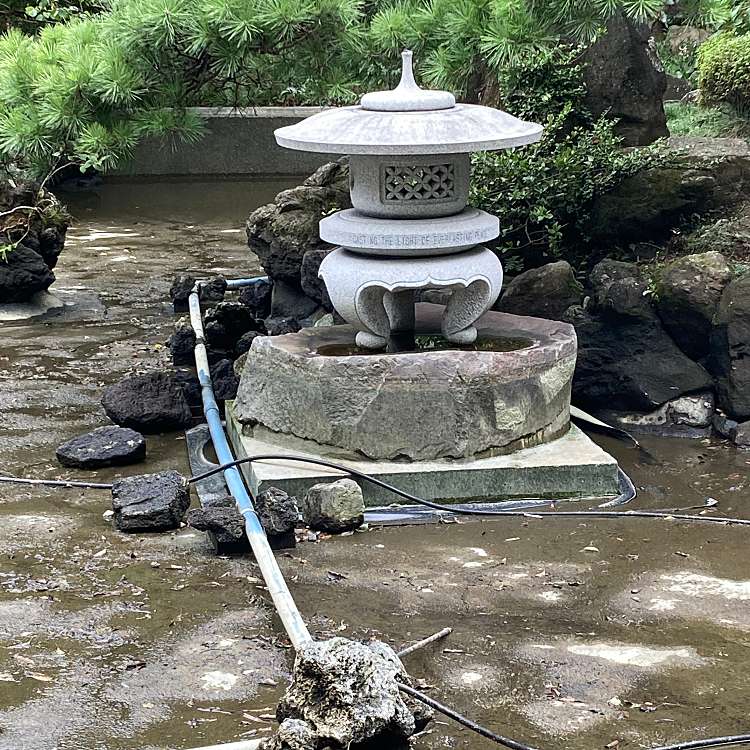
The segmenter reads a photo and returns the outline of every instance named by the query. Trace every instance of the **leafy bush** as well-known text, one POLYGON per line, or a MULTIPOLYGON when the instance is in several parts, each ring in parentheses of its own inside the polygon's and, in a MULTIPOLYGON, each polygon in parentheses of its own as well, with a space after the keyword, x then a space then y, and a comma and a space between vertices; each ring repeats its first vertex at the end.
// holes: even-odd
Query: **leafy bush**
POLYGON ((750 106, 750 34, 736 35, 729 33, 721 33, 713 36, 700 47, 698 54, 699 81, 701 100, 706 104, 717 104, 725 102, 742 112, 747 111, 750 106))
POLYGON ((665 109, 667 120, 667 125, 671 135, 678 136, 717 137, 745 137, 750 131, 750 123, 739 117, 726 106, 720 107, 704 107, 693 103, 681 102, 665 102, 665 109))
POLYGON ((594 120, 585 108, 581 66, 577 62, 577 51, 558 48, 543 55, 523 70, 515 71, 504 81, 507 92, 503 102, 510 110, 524 118, 543 122, 546 128, 540 143, 515 150, 477 154, 473 163, 472 200, 474 204, 500 217, 502 230, 499 246, 511 268, 536 264, 563 255, 575 262, 585 262, 589 254, 587 227, 593 200, 641 169, 655 164, 659 157, 659 148, 625 151, 613 130, 613 123, 605 118, 594 120))

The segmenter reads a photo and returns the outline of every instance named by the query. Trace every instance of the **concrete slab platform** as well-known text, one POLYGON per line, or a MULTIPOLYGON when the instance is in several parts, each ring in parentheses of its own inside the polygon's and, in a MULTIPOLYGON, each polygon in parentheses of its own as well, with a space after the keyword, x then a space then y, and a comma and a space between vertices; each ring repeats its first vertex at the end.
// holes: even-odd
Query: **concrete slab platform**
MULTIPOLYGON (((553 497, 562 498, 613 497, 618 494, 617 462, 574 425, 561 437, 549 443, 517 451, 508 455, 469 459, 408 462, 379 461, 342 454, 341 450, 265 431, 256 435, 242 434, 242 427, 233 416, 232 403, 227 402, 227 430, 237 458, 266 454, 282 454, 331 460, 375 476, 402 489, 430 500, 450 502, 485 501, 526 497, 553 497)), ((274 460, 242 465, 243 473, 254 493, 275 486, 293 495, 302 495, 312 484, 334 480, 341 474, 333 469, 285 460, 274 460)), ((385 490, 366 483, 362 486, 366 505, 372 507, 397 502, 398 498, 385 490)))

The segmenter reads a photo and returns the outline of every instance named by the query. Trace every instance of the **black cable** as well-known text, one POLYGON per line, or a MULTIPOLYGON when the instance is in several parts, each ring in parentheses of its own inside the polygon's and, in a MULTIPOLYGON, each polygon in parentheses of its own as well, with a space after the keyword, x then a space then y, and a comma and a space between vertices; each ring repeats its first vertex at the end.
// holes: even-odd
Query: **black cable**
POLYGON ((11 483, 50 486, 87 488, 98 489, 107 489, 111 490, 113 485, 110 483, 100 483, 80 481, 64 480, 51 480, 31 479, 19 477, 4 476, 0 476, 0 483, 11 483))
POLYGON ((371 483, 415 503, 443 512, 464 515, 491 517, 501 516, 547 518, 571 517, 588 518, 653 518, 697 521, 713 523, 731 523, 741 525, 750 525, 750 519, 668 513, 652 511, 552 511, 544 513, 535 513, 529 510, 493 510, 473 508, 460 508, 433 502, 412 494, 370 475, 352 468, 322 459, 281 454, 261 454, 241 458, 189 478, 191 483, 197 482, 230 468, 256 461, 284 460, 318 465, 337 470, 371 483))
POLYGON ((694 750, 698 748, 702 748, 733 745, 750 743, 750 734, 722 736, 667 745, 651 748, 648 750, 694 750))
POLYGON ((449 707, 413 688, 402 683, 397 683, 399 690, 439 712, 480 735, 512 750, 537 750, 535 748, 498 734, 466 717, 449 707))

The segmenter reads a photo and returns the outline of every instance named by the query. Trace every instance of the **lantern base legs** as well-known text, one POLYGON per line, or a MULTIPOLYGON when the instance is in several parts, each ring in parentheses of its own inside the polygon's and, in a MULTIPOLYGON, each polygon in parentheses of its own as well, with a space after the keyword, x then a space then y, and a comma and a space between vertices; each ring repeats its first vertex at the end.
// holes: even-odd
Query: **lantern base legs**
POLYGON ((441 332, 449 342, 460 344, 471 344, 476 340, 477 331, 473 324, 496 301, 502 286, 502 266, 494 253, 483 247, 475 247, 457 254, 418 258, 373 258, 338 248, 326 257, 320 267, 320 275, 326 284, 332 303, 341 316, 358 330, 356 340, 357 346, 375 350, 385 348, 391 338, 414 332, 414 300, 416 291, 431 289, 452 291, 441 322, 441 332))

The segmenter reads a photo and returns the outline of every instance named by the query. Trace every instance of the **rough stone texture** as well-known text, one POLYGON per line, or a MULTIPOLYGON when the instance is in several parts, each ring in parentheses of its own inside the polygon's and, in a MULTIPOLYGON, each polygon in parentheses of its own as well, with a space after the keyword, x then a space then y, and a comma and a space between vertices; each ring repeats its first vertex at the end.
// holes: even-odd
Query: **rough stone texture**
POLYGON ((266 328, 269 336, 278 336, 299 331, 301 327, 300 322, 294 318, 285 318, 267 318, 265 321, 266 328))
POLYGON ((738 422, 729 418, 725 415, 720 413, 714 413, 712 420, 712 424, 716 433, 725 438, 731 439, 733 432, 738 426, 738 422))
POLYGON ((198 530, 209 532, 215 535, 218 544, 236 544, 242 541, 245 536, 245 523, 244 518, 238 511, 232 497, 227 497, 225 502, 213 504, 209 507, 192 509, 188 512, 187 519, 188 525, 198 530))
POLYGON ((207 311, 204 317, 204 328, 207 345, 216 350, 223 350, 232 351, 238 340, 241 336, 249 331, 265 331, 262 321, 256 319, 252 310, 241 302, 227 301, 218 304, 207 311))
POLYGON ((178 369, 173 374, 173 378, 175 382, 182 390, 189 407, 194 414, 198 415, 202 414, 202 400, 200 384, 196 373, 190 370, 178 369))
POLYGON ((312 314, 318 306, 317 302, 306 295, 299 286, 283 280, 277 280, 273 285, 270 317, 277 318, 294 318, 300 320, 312 314))
POLYGON ((226 279, 220 275, 212 278, 207 282, 202 285, 199 291, 199 297, 202 304, 208 305, 217 304, 223 301, 227 286, 226 279))
POLYGON ((256 496, 255 507, 262 525, 268 537, 270 546, 274 549, 294 548, 296 544, 294 530, 299 520, 299 510, 295 499, 282 490, 272 487, 256 496))
POLYGON ((175 325, 174 332, 170 338, 168 344, 174 365, 192 365, 195 361, 194 348, 195 350, 196 339, 194 331, 188 317, 179 318, 175 325))
POLYGON ((269 316, 271 307, 272 281, 262 280, 248 286, 241 288, 238 295, 238 300, 249 308, 255 318, 260 320, 269 316))
MULTIPOLYGON (((249 352, 233 411, 240 422, 252 425, 259 423, 272 430, 352 450, 373 458, 407 457, 414 460, 469 456, 490 449, 502 452, 551 440, 568 428, 570 383, 575 361, 575 337, 570 325, 491 312, 477 322, 481 337, 493 335, 528 341, 529 345, 520 352, 454 350, 359 356, 325 356, 316 354, 318 346, 352 346, 354 331, 349 325, 307 329, 291 336, 258 338, 249 352)), ((439 332, 443 307, 421 303, 416 306, 418 331, 439 332)))
POLYGON ((737 425, 732 432, 732 442, 739 447, 750 448, 750 420, 737 425))
POLYGON ((244 354, 250 349, 255 338, 261 335, 258 331, 249 331, 240 337, 235 345, 234 352, 235 358, 238 358, 244 354))
POLYGON ((390 747, 412 735, 416 729, 414 713, 400 695, 397 682, 409 683, 409 678, 394 651, 387 645, 377 641, 361 644, 342 638, 308 644, 297 652, 291 683, 277 708, 277 718, 282 723, 291 719, 305 722, 314 732, 317 742, 307 748, 331 746, 337 750, 377 738, 382 747, 390 747))
POLYGON ((302 505, 303 518, 306 524, 316 530, 339 532, 355 529, 362 525, 364 521, 364 512, 365 508, 362 490, 356 482, 351 479, 345 478, 334 482, 317 484, 311 487, 305 495, 302 505))
POLYGON ((323 216, 334 210, 350 207, 348 179, 348 166, 344 160, 327 164, 320 168, 299 187, 279 193, 274 202, 261 207, 252 213, 246 224, 249 247, 260 259, 266 271, 274 280, 282 279, 299 287, 301 283, 301 265, 305 252, 322 244, 319 237, 318 223, 323 216))
POLYGON ((134 476, 114 481, 112 495, 115 527, 124 532, 161 531, 178 528, 190 503, 189 486, 186 479, 176 471, 167 471, 158 473, 134 476))
POLYGON ((149 434, 183 428, 191 424, 191 412, 182 388, 171 374, 160 372, 154 372, 149 374, 130 376, 106 388, 102 400, 102 404, 107 415, 112 421, 123 427, 128 427, 149 434))
POLYGON ((331 301, 324 282, 318 275, 321 264, 323 260, 333 249, 329 246, 323 246, 307 250, 303 256, 301 266, 301 285, 302 289, 307 296, 319 303, 328 310, 332 309, 331 301))
POLYGON ((607 23, 607 32, 585 51, 583 57, 587 108, 596 116, 606 113, 618 122, 616 129, 627 145, 645 145, 669 134, 662 102, 666 86, 666 77, 654 49, 649 25, 633 23, 620 11, 613 15, 607 23))
POLYGON ((741 422, 750 418, 750 273, 729 282, 724 291, 714 321, 714 326, 710 343, 711 350, 710 355, 711 367, 717 378, 717 393, 719 406, 731 417, 741 422))
POLYGON ((232 359, 224 359, 209 368, 212 380, 214 393, 217 400, 222 401, 235 398, 239 382, 239 379, 235 373, 232 359))
POLYGON ((712 381, 708 373, 684 354, 667 334, 645 295, 647 285, 638 268, 632 264, 606 260, 593 269, 590 279, 592 287, 592 309, 571 308, 565 316, 575 327, 578 338, 578 357, 573 384, 574 401, 584 408, 650 412, 662 404, 683 395, 712 390, 712 381))
POLYGON ((682 350, 693 359, 700 359, 708 354, 712 322, 724 289, 733 275, 725 257, 716 251, 684 256, 669 264, 663 271, 658 285, 657 308, 660 317, 667 331, 682 350))
POLYGON ((48 289, 55 280, 55 276, 41 256, 25 244, 20 244, 3 259, 0 259, 0 304, 28 301, 36 293, 48 289))
POLYGON ((128 465, 142 461, 146 455, 146 442, 142 435, 130 429, 112 426, 103 426, 83 435, 78 436, 60 445, 56 451, 56 458, 65 466, 86 469, 92 469, 109 466, 128 465))
POLYGON ((669 138, 668 144, 674 155, 669 164, 645 170, 623 181, 611 191, 595 199, 588 230, 597 244, 622 246, 643 241, 654 242, 669 236, 672 229, 685 216, 720 207, 725 211, 727 206, 746 196, 750 179, 750 147, 744 139, 678 138, 669 138))
POLYGON ((513 278, 506 286, 502 296, 494 308, 510 314, 532 316, 555 320, 561 320, 564 313, 571 306, 580 304, 583 297, 582 285, 575 279, 573 269, 567 261, 559 261, 531 269, 513 278))
POLYGON ((19 206, 35 206, 50 207, 53 211, 9 213, 0 219, 0 245, 19 243, 17 247, 0 260, 0 304, 28 302, 36 294, 49 288, 55 280, 53 270, 63 249, 69 220, 59 201, 45 189, 40 196, 39 185, 31 182, 0 180, 0 213, 9 212, 19 206), (49 217, 55 214, 54 221, 49 217))
POLYGON ((175 314, 176 313, 189 311, 189 296, 195 284, 196 279, 192 276, 187 274, 179 274, 173 280, 169 292, 175 314))

